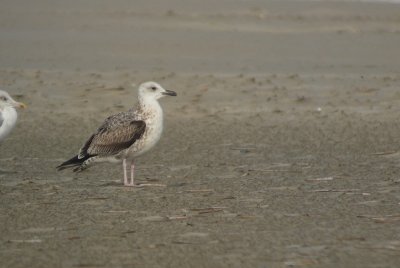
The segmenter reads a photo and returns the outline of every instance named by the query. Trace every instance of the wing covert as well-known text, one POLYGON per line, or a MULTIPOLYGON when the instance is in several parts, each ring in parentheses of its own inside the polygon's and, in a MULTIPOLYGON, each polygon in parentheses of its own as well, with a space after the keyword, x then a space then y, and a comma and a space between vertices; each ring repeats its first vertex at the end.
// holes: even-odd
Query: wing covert
POLYGON ((100 155, 104 156, 116 154, 123 150, 128 148, 138 139, 142 136, 145 130, 146 126, 145 122, 140 120, 135 120, 131 121, 121 121, 114 124, 108 125, 104 125, 98 129, 98 132, 92 135, 84 145, 79 153, 80 159, 86 155, 100 155))

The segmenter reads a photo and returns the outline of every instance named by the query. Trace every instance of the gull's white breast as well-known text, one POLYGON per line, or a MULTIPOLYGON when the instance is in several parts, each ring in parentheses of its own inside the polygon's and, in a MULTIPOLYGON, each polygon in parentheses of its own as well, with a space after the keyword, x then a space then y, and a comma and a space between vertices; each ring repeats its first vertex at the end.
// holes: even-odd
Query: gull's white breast
POLYGON ((152 105, 147 106, 146 108, 140 111, 140 114, 138 114, 138 120, 143 120, 146 124, 144 133, 131 147, 124 151, 117 157, 118 159, 123 158, 133 159, 145 153, 154 147, 160 139, 163 129, 163 112, 161 107, 157 102, 153 102, 152 105))
POLYGON ((17 114, 16 110, 12 107, 6 107, 1 111, 3 119, 4 120, 3 123, 0 128, 0 141, 2 140, 11 132, 15 125, 17 120, 17 114))
POLYGON ((139 141, 139 143, 136 150, 134 154, 135 157, 140 155, 148 151, 155 146, 158 141, 160 140, 163 129, 163 120, 162 113, 160 116, 159 114, 146 120, 146 129, 142 137, 139 141))

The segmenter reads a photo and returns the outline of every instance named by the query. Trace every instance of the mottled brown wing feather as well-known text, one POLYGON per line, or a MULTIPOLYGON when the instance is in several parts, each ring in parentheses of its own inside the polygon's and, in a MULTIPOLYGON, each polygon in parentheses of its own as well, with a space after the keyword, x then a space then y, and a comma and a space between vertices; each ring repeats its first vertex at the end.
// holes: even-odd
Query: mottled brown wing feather
POLYGON ((79 156, 80 158, 86 155, 97 155, 104 156, 113 155, 118 153, 123 150, 128 148, 138 139, 142 136, 145 130, 146 125, 144 121, 125 121, 111 127, 103 127, 99 129, 97 133, 92 135, 84 145, 80 151, 79 156))

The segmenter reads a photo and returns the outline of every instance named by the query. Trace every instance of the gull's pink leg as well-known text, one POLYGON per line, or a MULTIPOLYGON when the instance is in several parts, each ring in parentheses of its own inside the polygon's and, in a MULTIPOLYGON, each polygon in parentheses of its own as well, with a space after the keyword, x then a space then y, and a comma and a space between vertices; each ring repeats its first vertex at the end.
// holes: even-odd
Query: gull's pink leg
POLYGON ((131 172, 131 179, 130 186, 135 186, 134 181, 134 162, 132 159, 131 164, 130 170, 131 172))
POLYGON ((132 160, 130 165, 130 169, 131 173, 130 182, 128 182, 126 164, 126 159, 123 160, 124 174, 124 185, 126 186, 135 187, 154 186, 160 187, 164 187, 167 185, 161 184, 141 184, 135 185, 134 183, 134 179, 135 171, 134 173, 135 168, 134 161, 132 160))
POLYGON ((128 181, 127 174, 126 163, 126 159, 123 159, 123 164, 124 180, 124 184, 125 186, 129 186, 128 181))

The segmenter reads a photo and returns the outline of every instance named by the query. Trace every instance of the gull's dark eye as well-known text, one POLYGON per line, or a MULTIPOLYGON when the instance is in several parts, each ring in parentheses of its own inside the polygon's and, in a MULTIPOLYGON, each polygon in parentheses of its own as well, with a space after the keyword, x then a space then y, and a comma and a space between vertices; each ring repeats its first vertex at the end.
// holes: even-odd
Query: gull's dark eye
POLYGON ((155 86, 152 86, 151 88, 154 92, 157 88, 155 86))
POLYGON ((3 101, 7 101, 7 98, 5 96, 1 96, 0 99, 3 101))

